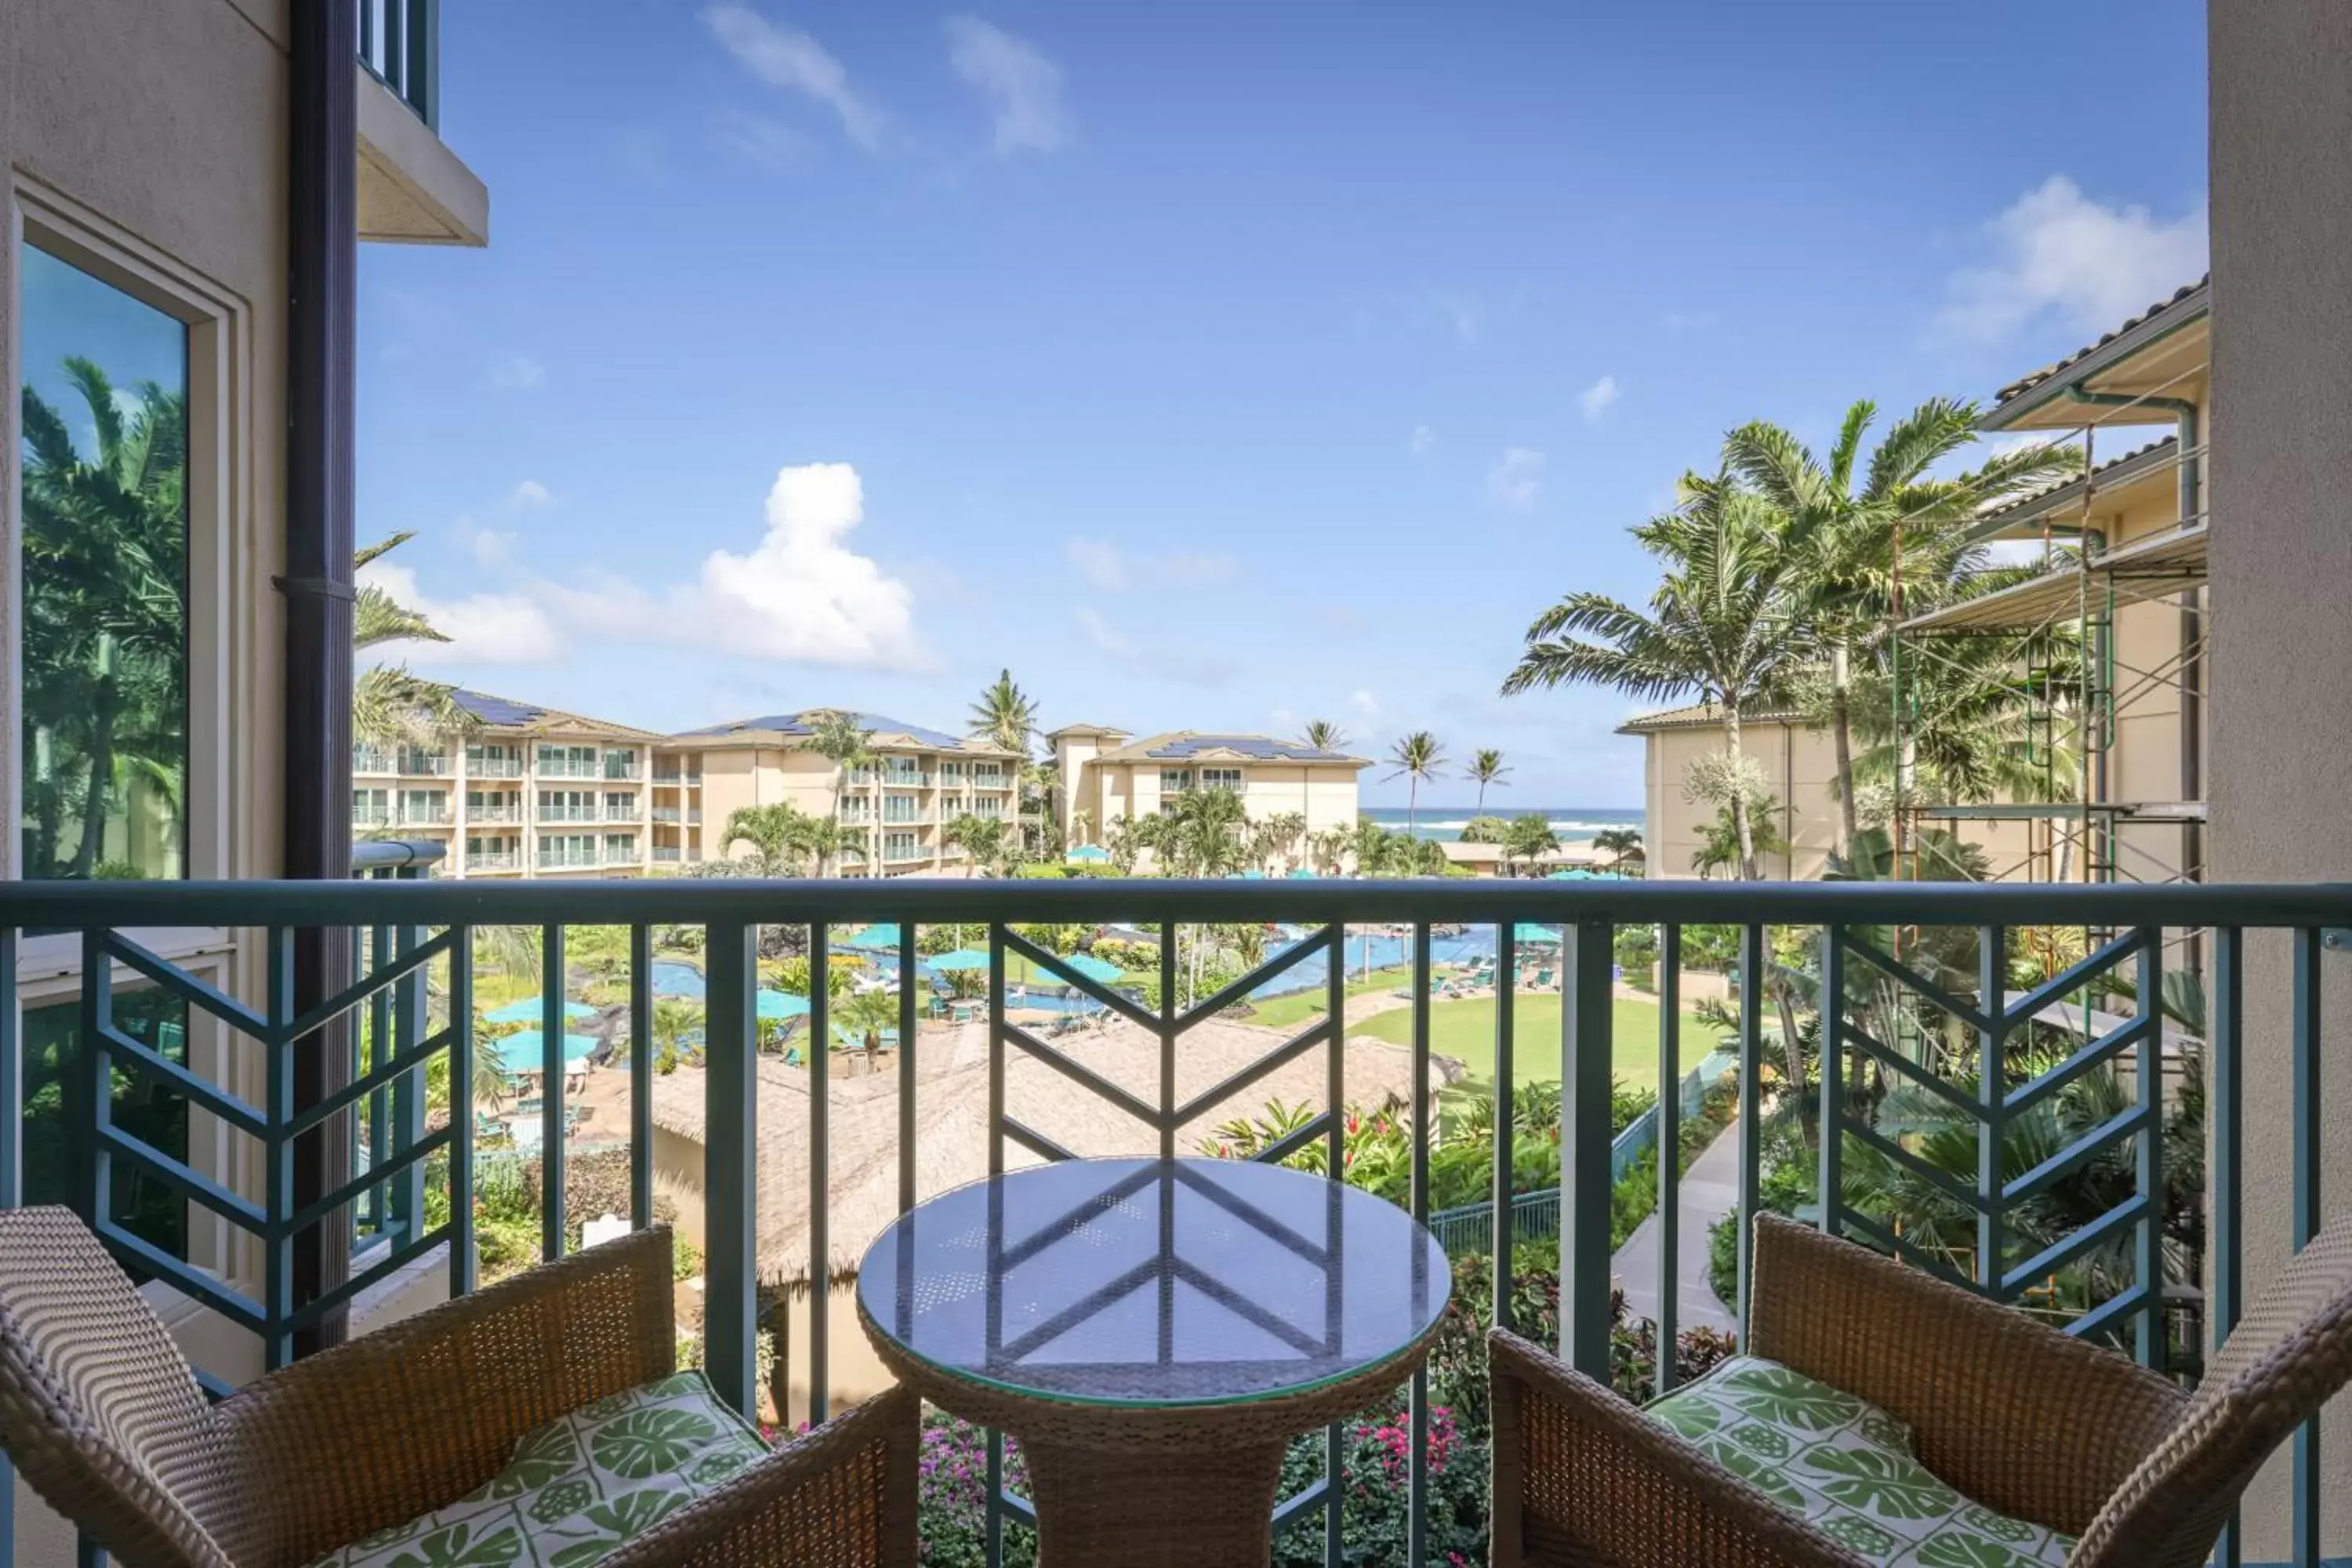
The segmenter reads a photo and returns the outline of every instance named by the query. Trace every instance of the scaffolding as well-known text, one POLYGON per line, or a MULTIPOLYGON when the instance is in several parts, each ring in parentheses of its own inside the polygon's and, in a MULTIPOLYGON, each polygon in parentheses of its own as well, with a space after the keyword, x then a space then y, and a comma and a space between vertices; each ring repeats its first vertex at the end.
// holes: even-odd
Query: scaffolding
POLYGON ((2042 404, 2084 410, 2079 422, 2035 426, 2056 443, 2080 443, 2080 474, 1979 518, 1966 535, 1970 542, 2035 542, 2037 570, 1990 592, 1906 614, 1899 531, 1887 634, 1896 776, 1893 834, 1897 864, 1916 864, 1921 836, 1933 825, 1958 835, 1963 824, 2021 823, 1993 877, 2061 882, 2201 880, 2204 868, 2201 713, 2209 626, 2200 591, 2207 581, 2206 449, 2194 404, 2179 395, 2205 374, 2205 357, 2126 395, 2089 391, 2089 384, 2209 317, 2201 285, 2026 385, 2042 404), (1921 730, 1943 715, 1924 710, 1937 665, 1961 668, 1967 638, 2011 644, 2000 657, 2023 718, 2026 759, 2042 769, 2038 798, 1991 803, 1934 799, 1932 780, 1923 793, 1913 759, 1921 730), (2168 791, 2118 777, 2118 721, 2161 691, 2172 694, 2179 722, 2179 777, 2168 791), (2126 651, 2118 634, 2118 615, 2135 605, 2168 605, 2179 615, 2179 633, 2156 658, 2126 651), (2105 538, 2099 522, 2117 507, 2158 505, 2168 484, 2175 499, 2169 522, 2119 541, 2105 538), (2102 435, 2112 447, 2115 427, 2154 423, 2175 417, 2178 432, 2101 463, 2102 435), (2136 827, 2170 828, 2171 854, 2156 853, 2136 827))

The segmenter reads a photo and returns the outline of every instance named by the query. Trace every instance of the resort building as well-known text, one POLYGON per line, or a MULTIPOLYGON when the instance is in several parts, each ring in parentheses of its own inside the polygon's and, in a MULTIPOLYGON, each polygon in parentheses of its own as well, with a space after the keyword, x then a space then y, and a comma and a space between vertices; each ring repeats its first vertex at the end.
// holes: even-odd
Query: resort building
MULTIPOLYGON (((1977 803, 1922 798, 1903 813, 1899 834, 1948 831, 1981 849, 1996 879, 2145 882, 2201 879, 2204 873, 2206 717, 2203 672, 2212 627, 2205 597, 2210 426, 2210 290, 2200 280, 2068 358, 2000 389, 1981 429, 2073 440, 2084 450, 2088 473, 1986 512, 1969 531, 1972 541, 2030 555, 2043 569, 2018 583, 1906 619, 1894 628, 1897 668, 1934 659, 1957 638, 1996 637, 2022 649, 2014 665, 2027 744, 2044 774, 2032 796, 1977 803), (2175 429, 2151 441, 2145 426, 2160 420, 2175 429)), ((1785 850, 1759 856, 1767 879, 1818 879, 1837 839, 1838 809, 1832 738, 1790 711, 1743 714, 1743 751, 1762 766, 1785 850)), ((1685 877, 1717 808, 1685 796, 1690 762, 1725 745, 1719 715, 1703 704, 1641 716, 1618 731, 1645 739, 1645 835, 1651 877, 1685 877)))
POLYGON ((1061 792, 1059 819, 1072 847, 1097 841, 1113 823, 1160 815, 1186 791, 1223 787, 1236 793, 1254 823, 1290 814, 1304 818, 1303 837, 1354 826, 1358 817, 1359 774, 1370 760, 1260 734, 1171 731, 1133 741, 1128 731, 1081 722, 1047 732, 1061 792))
POLYGON ((723 723, 671 736, 656 750, 654 862, 695 861, 729 853, 716 835, 735 810, 782 803, 808 815, 832 817, 864 838, 867 853, 844 858, 838 868, 845 876, 939 875, 969 868, 969 853, 941 842, 944 826, 962 815, 1005 821, 1019 829, 1022 757, 1001 747, 871 713, 851 714, 865 733, 872 762, 845 769, 814 748, 816 726, 830 710, 814 709, 723 723))
POLYGON ((659 807, 648 793, 656 733, 458 688, 449 696, 478 726, 430 742, 353 746, 352 817, 355 833, 445 845, 436 874, 457 877, 587 877, 638 874, 647 866, 659 807))

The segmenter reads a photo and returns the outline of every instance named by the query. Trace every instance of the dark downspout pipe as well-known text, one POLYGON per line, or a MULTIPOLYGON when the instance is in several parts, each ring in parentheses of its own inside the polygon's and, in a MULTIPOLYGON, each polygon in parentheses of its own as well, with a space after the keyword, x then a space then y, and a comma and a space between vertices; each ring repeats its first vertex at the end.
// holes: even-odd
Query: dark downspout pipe
MULTIPOLYGON (((303 0, 290 7, 291 34, 286 415, 285 615, 283 873, 294 879, 342 879, 351 876, 351 745, 357 187, 356 94, 358 6, 335 0, 303 0)), ((341 1285, 350 1273, 348 1215, 340 1209, 293 1239, 290 1304, 298 1306, 341 1285)), ((345 931, 313 929, 294 933, 294 1005, 298 1012, 317 1005, 349 984, 352 958, 345 931)), ((316 1103, 349 1079, 350 1026, 341 1021, 295 1043, 292 1096, 296 1107, 316 1103)), ((294 1144, 293 1196, 297 1209, 332 1190, 350 1165, 347 1118, 332 1118, 294 1144)), ((344 1313, 339 1310, 294 1340, 292 1354, 306 1354, 344 1339, 344 1313)), ((283 1359, 287 1347, 272 1344, 271 1365, 283 1359)))

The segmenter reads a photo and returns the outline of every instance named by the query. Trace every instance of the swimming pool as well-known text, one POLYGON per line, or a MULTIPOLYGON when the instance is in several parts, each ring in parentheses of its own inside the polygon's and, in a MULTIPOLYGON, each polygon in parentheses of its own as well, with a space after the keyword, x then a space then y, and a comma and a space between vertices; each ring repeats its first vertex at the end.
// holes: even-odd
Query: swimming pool
POLYGON ((706 996, 707 989, 704 975, 698 966, 684 961, 665 959, 656 961, 651 967, 651 986, 654 996, 701 1000, 706 996))
MULTIPOLYGON (((1369 971, 1400 966, 1411 962, 1412 943, 1409 936, 1381 933, 1350 935, 1345 943, 1346 972, 1352 979, 1369 971)), ((1432 963, 1441 965, 1460 964, 1494 954, 1496 936, 1493 927, 1474 927, 1458 935, 1432 936, 1432 963)), ((1325 984, 1328 963, 1328 956, 1318 952, 1251 994, 1255 998, 1265 998, 1313 989, 1325 984)), ((1296 942, 1281 942, 1267 949, 1270 959, 1290 950, 1296 942)))

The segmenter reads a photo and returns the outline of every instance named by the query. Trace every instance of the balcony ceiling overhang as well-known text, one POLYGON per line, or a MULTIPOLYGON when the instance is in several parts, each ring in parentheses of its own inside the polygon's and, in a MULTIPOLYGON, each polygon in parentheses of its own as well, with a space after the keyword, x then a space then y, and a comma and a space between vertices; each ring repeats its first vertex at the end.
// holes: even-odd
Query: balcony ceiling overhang
POLYGON ((357 109, 359 141, 359 237, 365 242, 482 247, 488 243, 488 197, 486 185, 416 113, 364 66, 353 65, 358 77, 357 109))

